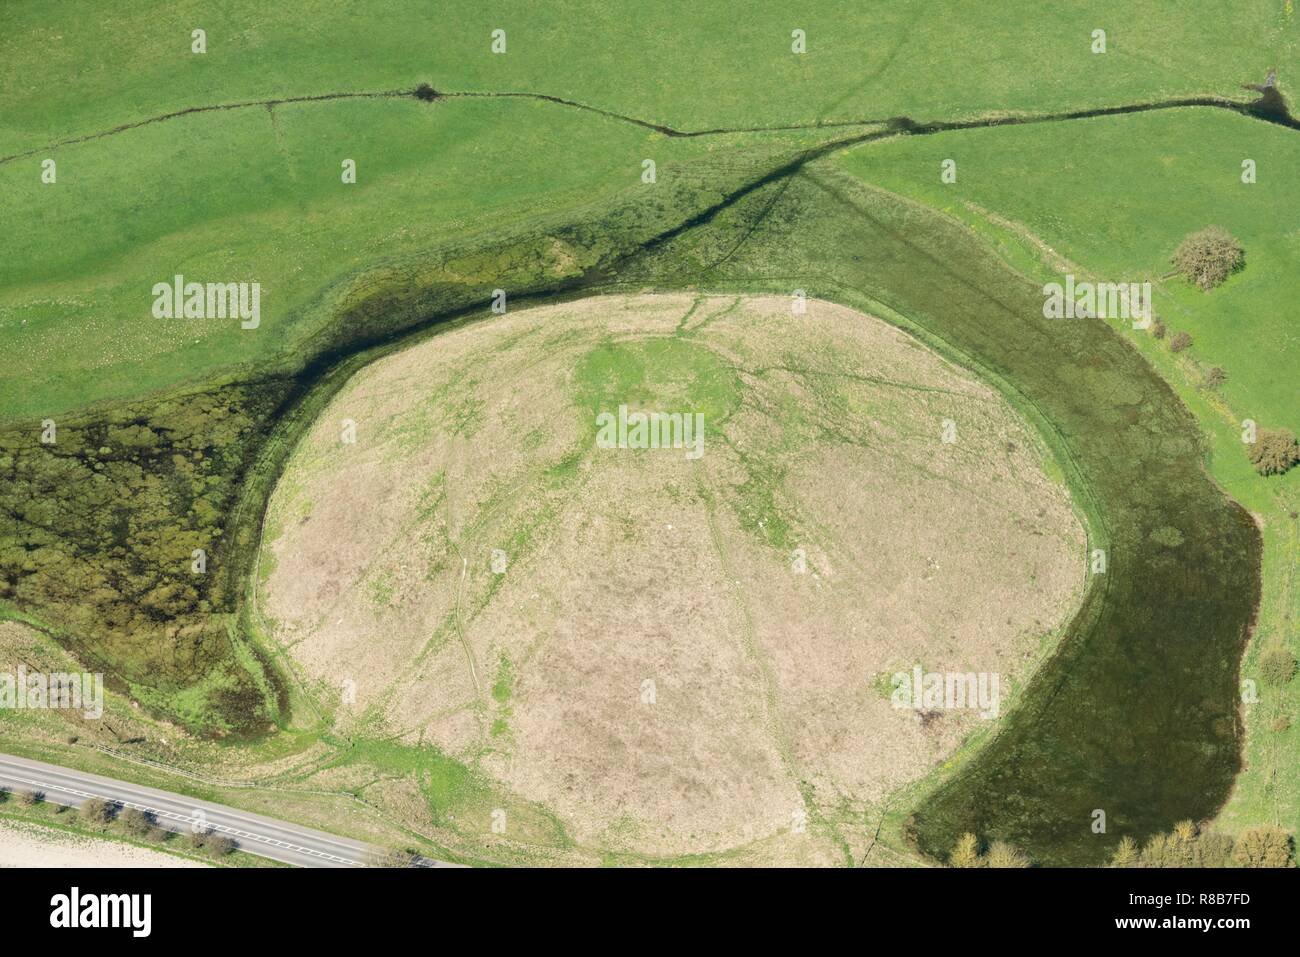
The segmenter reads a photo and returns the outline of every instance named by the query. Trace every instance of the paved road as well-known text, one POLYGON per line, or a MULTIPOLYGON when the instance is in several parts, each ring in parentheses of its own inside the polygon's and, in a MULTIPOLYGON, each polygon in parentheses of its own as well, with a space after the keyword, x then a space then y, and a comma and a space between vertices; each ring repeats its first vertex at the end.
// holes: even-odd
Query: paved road
MULTIPOLYGON (((241 850, 282 862, 305 867, 365 867, 366 854, 373 849, 371 845, 218 804, 19 757, 0 755, 0 788, 42 791, 48 801, 70 806, 78 805, 91 796, 153 814, 159 825, 175 831, 188 831, 196 821, 237 841, 241 850)), ((421 858, 418 866, 431 867, 455 866, 450 863, 421 858)))

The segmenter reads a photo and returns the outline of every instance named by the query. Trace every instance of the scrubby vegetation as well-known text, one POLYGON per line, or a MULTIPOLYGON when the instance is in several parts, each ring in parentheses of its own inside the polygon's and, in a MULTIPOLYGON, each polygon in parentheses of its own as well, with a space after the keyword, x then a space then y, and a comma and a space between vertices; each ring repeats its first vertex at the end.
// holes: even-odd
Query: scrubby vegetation
POLYGON ((967 832, 962 835, 953 849, 948 861, 950 867, 961 869, 979 867, 981 862, 978 838, 972 833, 967 832))
POLYGON ((141 838, 148 836, 152 830, 153 822, 141 810, 134 808, 125 808, 119 816, 119 822, 128 834, 134 837, 141 838))
POLYGON ((79 808, 79 814, 83 822, 92 826, 100 826, 105 825, 113 819, 115 811, 115 807, 104 799, 96 797, 86 798, 79 808))
POLYGON ((201 684, 207 700, 176 715, 199 731, 251 730, 265 725, 275 705, 266 701, 265 676, 251 674, 233 655, 226 622, 242 582, 226 573, 238 546, 226 536, 242 479, 279 398, 275 390, 231 387, 78 418, 0 432, 0 599, 34 616, 86 662, 166 712, 170 695, 201 684))
POLYGON ((1219 285, 1229 276, 1244 267, 1244 251, 1239 241, 1222 227, 1211 226, 1190 235, 1178 247, 1171 260, 1178 272, 1187 280, 1208 291, 1219 285))
POLYGON ((211 857, 218 859, 228 856, 237 849, 237 843, 232 838, 209 828, 189 831, 188 842, 191 849, 205 852, 211 857))
POLYGON ((1280 687, 1288 683, 1296 673, 1297 663, 1295 656, 1285 649, 1281 648, 1275 648, 1267 651, 1260 657, 1260 674, 1263 681, 1269 686, 1280 687))
POLYGON ((1300 445, 1295 434, 1290 429, 1260 429, 1257 434, 1255 443, 1247 443, 1247 454, 1256 471, 1263 475, 1275 475, 1285 473, 1300 461, 1300 445))
POLYGON ((1111 866, 1154 868, 1205 867, 1291 867, 1295 865, 1293 838, 1282 829, 1269 825, 1249 829, 1236 838, 1218 832, 1201 830, 1193 821, 1182 821, 1170 833, 1154 835, 1140 850, 1130 837, 1122 838, 1111 860, 1111 866))
POLYGON ((1247 830, 1237 839, 1233 854, 1234 863, 1243 867, 1268 868, 1295 867, 1295 849, 1293 837, 1278 827, 1266 825, 1247 830))
POLYGON ((416 867, 419 857, 418 853, 411 849, 385 848, 377 848, 367 853, 364 862, 367 867, 396 869, 411 868, 416 867))

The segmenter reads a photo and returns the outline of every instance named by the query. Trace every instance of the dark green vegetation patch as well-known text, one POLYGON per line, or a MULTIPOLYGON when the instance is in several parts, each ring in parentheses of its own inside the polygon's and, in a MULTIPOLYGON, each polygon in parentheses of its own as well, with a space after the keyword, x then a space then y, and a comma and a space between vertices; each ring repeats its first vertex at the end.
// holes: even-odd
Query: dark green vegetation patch
POLYGON ((112 410, 100 416, 45 421, 41 426, 0 431, 0 600, 39 614, 43 625, 88 663, 131 685, 142 698, 200 731, 261 731, 277 711, 268 676, 249 653, 240 654, 227 628, 245 568, 226 566, 234 550, 227 537, 230 513, 249 463, 260 447, 284 389, 232 387, 112 410))

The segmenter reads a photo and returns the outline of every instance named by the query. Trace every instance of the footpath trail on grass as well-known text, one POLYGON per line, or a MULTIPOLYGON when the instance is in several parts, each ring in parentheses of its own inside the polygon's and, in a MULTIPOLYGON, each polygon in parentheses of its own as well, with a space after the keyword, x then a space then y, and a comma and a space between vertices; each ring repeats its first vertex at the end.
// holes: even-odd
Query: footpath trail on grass
POLYGON ((192 106, 0 157, 0 165, 63 147, 117 135, 157 123, 201 113, 361 99, 387 99, 414 98, 428 102, 451 99, 529 99, 575 109, 645 128, 669 137, 690 138, 736 134, 798 132, 888 124, 895 133, 914 135, 1012 125, 1057 122, 1192 107, 1223 109, 1300 131, 1300 120, 1292 116, 1279 96, 1273 90, 1253 102, 1240 101, 1218 96, 1200 96, 1060 112, 1002 115, 971 120, 919 122, 907 116, 780 125, 720 127, 697 130, 684 130, 588 104, 540 92, 524 91, 440 91, 423 86, 404 90, 334 92, 192 106))

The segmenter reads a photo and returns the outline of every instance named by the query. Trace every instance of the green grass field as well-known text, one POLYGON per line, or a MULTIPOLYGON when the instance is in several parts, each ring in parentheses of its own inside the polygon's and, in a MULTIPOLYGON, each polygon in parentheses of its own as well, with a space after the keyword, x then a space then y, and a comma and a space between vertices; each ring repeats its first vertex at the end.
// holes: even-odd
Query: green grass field
POLYGON ((454 237, 562 209, 636 185, 645 157, 667 167, 736 152, 734 137, 675 140, 618 120, 539 101, 479 99, 425 103, 398 98, 344 100, 199 113, 55 149, 49 145, 192 107, 344 92, 406 91, 425 81, 448 91, 542 93, 685 129, 748 128, 909 115, 945 119, 1003 111, 1037 112, 1147 101, 1197 94, 1241 95, 1238 86, 1295 57, 1295 32, 1276 2, 1245 3, 1226 33, 1201 28, 1216 6, 1170 18, 1158 5, 1107 4, 1100 9, 1044 16, 1029 2, 990 18, 969 3, 908 7, 816 4, 762 12, 741 22, 707 4, 641 10, 631 19, 604 3, 553 13, 524 4, 486 14, 472 5, 439 12, 440 27, 411 4, 386 4, 360 11, 335 3, 311 3, 276 12, 245 4, 221 10, 130 2, 102 22, 70 2, 61 16, 38 4, 8 4, 0 15, 0 74, 6 91, 0 133, 1 187, 13 223, 0 240, 7 271, 0 293, 0 345, 21 357, 24 389, 0 392, 0 419, 60 414, 98 400, 119 400, 244 369, 290 349, 289 328, 310 325, 322 309, 317 293, 383 258, 415 254, 454 237), (150 317, 147 291, 176 272, 256 279, 265 288, 264 327, 249 335, 150 317), (1109 28, 1107 54, 1091 53, 1091 29, 1109 28), (797 27, 809 35, 808 53, 791 53, 789 32, 797 27), (189 53, 190 30, 208 32, 207 53, 189 53), (507 53, 491 53, 490 31, 507 28, 507 53), (357 184, 341 184, 342 160, 357 162, 357 184), (58 162, 56 184, 39 181, 45 158, 58 162), (939 57, 946 67, 933 77, 924 66, 939 57), (1044 74, 1071 79, 1043 84, 1044 74), (76 83, 60 79, 75 66, 76 83))
POLYGON ((1263 423, 1300 428, 1293 371, 1300 369, 1300 337, 1285 305, 1300 292, 1300 202, 1289 173, 1300 166, 1300 140, 1291 131, 1218 111, 1191 109, 1057 124, 967 131, 875 144, 844 155, 845 166, 871 183, 914 197, 977 225, 1007 244, 1024 241, 1014 233, 1001 237, 966 204, 974 203, 1014 222, 1094 275, 1110 281, 1157 280, 1155 310, 1169 327, 1192 333, 1193 354, 1207 365, 1221 365, 1229 374, 1221 395, 1230 406, 1263 423), (1169 257, 1184 236, 1209 224, 1222 225, 1240 239, 1247 251, 1247 267, 1209 295, 1176 278, 1160 279, 1172 272, 1169 257), (949 157, 957 162, 957 183, 940 184, 940 163, 949 157), (1243 158, 1257 162, 1258 182, 1241 183, 1243 158))
MULTIPOLYGON (((990 380, 1042 431, 1098 541, 1125 567, 1094 594, 1046 675, 1079 691, 1072 704, 1045 711, 1046 693, 1031 692, 1003 735, 980 738, 910 795, 891 812, 891 850, 941 856, 959 827, 1016 840, 1044 861, 1100 860, 1102 847, 1081 845, 1068 817, 1111 772, 1082 773, 1063 794, 1051 775, 1102 752, 1071 723, 1090 707, 1104 729, 1138 724, 1118 782, 1130 831, 1150 835, 1179 816, 1216 814, 1234 831, 1263 821, 1300 829, 1296 723, 1300 680, 1245 709, 1244 773, 1237 775, 1236 684, 1242 630, 1259 587, 1259 616, 1241 673, 1250 677, 1264 648, 1297 645, 1300 471, 1265 480, 1250 470, 1239 440, 1242 419, 1300 430, 1300 338, 1293 318, 1300 263, 1299 132, 1206 107, 909 136, 903 122, 1035 115, 1211 96, 1243 101, 1273 67, 1284 95, 1298 89, 1300 37, 1293 0, 1095 3, 1086 5, 849 2, 766 5, 741 17, 723 3, 530 5, 299 2, 293 4, 16 2, 0 5, 0 371, 0 616, 25 620, 116 677, 116 690, 203 741, 218 735, 266 761, 324 729, 244 613, 265 502, 297 439, 356 368, 486 310, 493 289, 508 289, 512 305, 616 288, 806 291, 884 316, 990 380), (1032 307, 1063 258, 1091 278, 1155 281, 1157 315, 1194 339, 1186 353, 1118 323, 1079 335, 1039 327, 1032 307), (153 318, 151 288, 178 273, 191 280, 260 282, 262 323, 153 318), (1246 247, 1246 268, 1209 295, 1169 276, 1168 257, 1184 234, 1213 222, 1231 230, 1246 247), (1196 707, 1123 696, 1159 670, 1143 643, 1183 662, 1196 707), (211 552, 213 575, 192 579, 189 555, 199 545, 211 552), (39 443, 45 419, 57 421, 63 444, 39 443), (428 103, 410 94, 422 82, 448 95, 428 103), (1227 497, 1257 517, 1259 543, 1227 497), (942 160, 957 160, 957 183, 940 183, 942 160), (1257 162, 1258 183, 1241 183, 1242 159, 1257 162), (1217 390, 1201 387, 1212 366, 1228 375, 1217 390), (207 53, 189 52, 196 28, 206 31, 207 53), (807 53, 791 52, 794 29, 806 31, 807 53), (1093 30, 1106 30, 1106 53, 1092 53, 1093 30), (507 31, 506 53, 490 49, 496 28, 507 31), (644 159, 657 163, 657 182, 642 182, 644 159), (1176 741, 1156 754, 1154 733, 1176 741)), ((438 756, 382 747, 367 739, 337 763, 423 778, 426 797, 457 776, 438 756)), ((610 367, 627 376, 675 357, 616 354, 610 367)), ((26 725, 6 725, 0 735, 21 745, 26 725)))
MULTIPOLYGON (((0 346, 18 358, 24 389, 3 391, 0 418, 56 416, 97 401, 132 399, 155 390, 194 384, 294 353, 298 336, 329 319, 320 291, 381 264, 450 244, 639 188, 643 158, 655 158, 662 182, 680 175, 726 180, 730 172, 711 169, 710 151, 721 146, 767 148, 759 142, 675 140, 626 124, 528 101, 461 101, 431 105, 407 99, 315 104, 198 115, 59 150, 57 183, 42 186, 33 160, 0 165, 0 190, 13 199, 7 212, 26 227, 3 235, 0 251, 9 265, 0 298, 0 346), (261 327, 244 331, 235 324, 153 318, 151 288, 178 273, 199 281, 215 276, 259 282, 263 290, 261 327), (342 183, 342 160, 356 161, 357 183, 342 183)), ((743 155, 730 162, 744 169, 743 155)))
POLYGON ((6 90, 4 153, 199 104, 351 90, 388 90, 428 82, 440 89, 486 92, 529 91, 551 94, 683 129, 772 125, 912 114, 920 118, 954 117, 1001 110, 1044 111, 1160 99, 1198 93, 1230 93, 1276 66, 1288 77, 1297 58, 1293 16, 1283 0, 1245 0, 1228 9, 1212 0, 1193 0, 1172 11, 1164 3, 1111 1, 1047 9, 1031 0, 1004 2, 995 13, 961 0, 916 4, 835 0, 757 6, 739 18, 725 4, 681 3, 627 7, 588 0, 550 8, 517 0, 488 9, 466 0, 431 7, 389 0, 361 7, 323 0, 270 9, 245 0, 216 9, 195 0, 165 6, 136 1, 116 5, 111 17, 87 15, 94 6, 85 2, 8 4, 0 17, 0 87, 6 90), (206 29, 208 53, 190 54, 191 30, 206 29), (1107 30, 1107 53, 1090 52, 1094 29, 1107 30), (491 54, 492 30, 506 30, 506 53, 491 54), (806 32, 807 53, 791 53, 794 29, 806 32))

